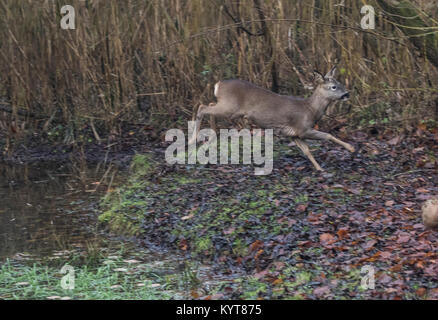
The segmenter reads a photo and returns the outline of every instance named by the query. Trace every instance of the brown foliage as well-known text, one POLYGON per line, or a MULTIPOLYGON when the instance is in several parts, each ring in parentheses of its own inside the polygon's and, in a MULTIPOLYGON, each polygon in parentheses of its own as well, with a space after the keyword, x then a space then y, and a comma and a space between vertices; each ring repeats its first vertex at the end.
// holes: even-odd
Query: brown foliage
MULTIPOLYGON (((213 101, 212 85, 219 79, 239 77, 286 94, 300 95, 309 94, 304 90, 302 82, 310 82, 312 69, 325 70, 338 61, 342 79, 352 91, 352 118, 361 118, 364 112, 372 112, 378 117, 396 121, 430 114, 437 101, 436 92, 432 86, 437 80, 436 70, 398 27, 387 20, 386 13, 376 7, 377 21, 376 30, 365 31, 360 28, 360 1, 306 1, 248 0, 234 1, 178 0, 124 1, 108 0, 68 1, 76 10, 76 30, 61 30, 60 25, 60 9, 67 1, 5 0, 0 5, 0 97, 13 111, 8 121, 26 121, 30 124, 41 123, 40 119, 22 116, 23 112, 29 114, 46 115, 46 120, 36 130, 48 129, 55 122, 65 125, 73 141, 81 129, 90 125, 97 136, 120 131, 120 121, 142 122, 152 118, 172 123, 179 119, 188 119, 194 105, 200 101, 213 101), (379 113, 375 113, 373 106, 380 106, 379 113)), ((430 2, 417 1, 419 10, 437 11, 429 10, 430 2)), ((426 22, 433 23, 433 17, 426 22)))

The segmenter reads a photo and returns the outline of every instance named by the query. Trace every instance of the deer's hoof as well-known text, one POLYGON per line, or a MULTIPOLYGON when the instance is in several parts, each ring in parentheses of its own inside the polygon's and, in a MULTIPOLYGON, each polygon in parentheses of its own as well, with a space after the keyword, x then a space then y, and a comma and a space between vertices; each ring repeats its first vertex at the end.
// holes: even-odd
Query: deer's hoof
POLYGON ((355 153, 355 149, 352 145, 348 144, 346 148, 347 148, 347 150, 353 153, 354 151, 355 153))
POLYGON ((188 142, 188 144, 189 146, 195 143, 196 142, 196 138, 194 138, 192 137, 188 142))

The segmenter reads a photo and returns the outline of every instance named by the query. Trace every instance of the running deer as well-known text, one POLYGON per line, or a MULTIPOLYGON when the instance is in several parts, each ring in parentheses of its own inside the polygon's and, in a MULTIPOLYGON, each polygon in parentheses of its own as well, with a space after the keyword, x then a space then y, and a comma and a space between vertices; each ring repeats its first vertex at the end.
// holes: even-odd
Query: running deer
POLYGON ((349 99, 349 93, 342 84, 335 79, 336 66, 334 67, 324 76, 315 70, 315 80, 316 88, 312 95, 308 98, 280 95, 267 90, 242 80, 227 80, 216 83, 214 93, 218 101, 216 104, 212 103, 208 106, 200 105, 196 112, 195 128, 189 144, 196 143, 203 115, 228 118, 232 120, 243 118, 265 129, 273 129, 291 137, 296 144, 309 159, 317 170, 323 171, 310 152, 308 145, 304 141, 305 139, 324 140, 329 140, 341 145, 351 152, 355 150, 353 146, 336 138, 330 134, 313 129, 316 122, 320 120, 331 103, 340 100, 345 100, 349 99))

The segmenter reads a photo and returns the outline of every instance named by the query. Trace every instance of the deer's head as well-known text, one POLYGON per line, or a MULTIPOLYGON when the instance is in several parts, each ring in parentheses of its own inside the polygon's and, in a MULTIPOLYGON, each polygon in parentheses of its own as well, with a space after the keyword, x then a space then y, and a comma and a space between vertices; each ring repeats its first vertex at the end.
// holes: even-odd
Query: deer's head
POLYGON ((314 72, 315 78, 315 82, 317 86, 316 88, 317 92, 327 99, 332 101, 339 100, 347 100, 349 97, 349 93, 344 86, 344 85, 339 82, 334 78, 336 71, 336 65, 324 76, 317 71, 314 72))

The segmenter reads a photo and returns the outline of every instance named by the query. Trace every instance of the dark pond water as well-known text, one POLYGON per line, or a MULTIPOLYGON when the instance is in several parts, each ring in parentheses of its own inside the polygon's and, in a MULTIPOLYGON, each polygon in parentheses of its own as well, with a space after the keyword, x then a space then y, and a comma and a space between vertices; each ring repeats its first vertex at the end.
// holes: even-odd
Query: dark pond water
POLYGON ((91 241, 97 241, 103 234, 97 227, 97 220, 96 203, 114 180, 117 175, 117 168, 98 166, 89 167, 83 164, 69 164, 45 163, 34 165, 0 165, 0 260, 18 254, 28 254, 37 256, 50 255, 56 251, 75 248, 84 246, 91 241))

